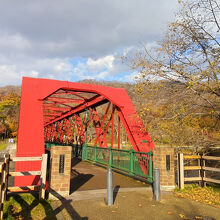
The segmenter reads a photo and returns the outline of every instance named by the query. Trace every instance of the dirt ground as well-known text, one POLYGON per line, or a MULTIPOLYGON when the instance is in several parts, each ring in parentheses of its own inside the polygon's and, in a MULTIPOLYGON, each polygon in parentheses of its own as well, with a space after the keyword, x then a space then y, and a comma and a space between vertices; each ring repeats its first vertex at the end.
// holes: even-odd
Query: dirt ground
POLYGON ((212 220, 220 220, 220 209, 207 205, 181 198, 174 197, 172 193, 163 193, 160 202, 157 202, 152 199, 152 192, 148 190, 143 191, 131 192, 119 192, 117 195, 113 206, 106 206, 104 198, 94 198, 86 200, 78 201, 74 201, 68 200, 60 202, 56 202, 56 206, 60 208, 60 213, 62 213, 62 218, 57 219, 72 219, 79 220, 77 219, 102 220, 143 220, 174 220, 189 219, 212 220))
MULTIPOLYGON (((96 166, 91 163, 86 162, 82 162, 78 159, 73 157, 72 161, 72 165, 71 180, 70 194, 76 191, 92 190, 99 189, 106 189, 107 181, 107 170, 104 168, 96 166)), ((138 187, 150 187, 149 185, 121 174, 119 174, 115 172, 113 172, 113 179, 115 188, 117 186, 121 188, 138 187)))

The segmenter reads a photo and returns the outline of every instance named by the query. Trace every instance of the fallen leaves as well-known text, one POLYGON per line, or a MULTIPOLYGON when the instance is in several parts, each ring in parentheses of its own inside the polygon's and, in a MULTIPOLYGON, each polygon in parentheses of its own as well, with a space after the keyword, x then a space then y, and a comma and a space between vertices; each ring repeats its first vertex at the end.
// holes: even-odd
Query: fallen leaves
POLYGON ((203 217, 199 216, 198 216, 193 217, 197 220, 198 219, 199 220, 203 220, 203 217))
POLYGON ((183 190, 176 190, 174 194, 174 195, 178 197, 185 198, 199 202, 214 206, 220 208, 220 190, 212 187, 200 187, 196 185, 190 185, 184 188, 186 189, 183 190))
POLYGON ((183 219, 188 219, 184 216, 186 215, 180 214, 179 213, 179 217, 183 219))

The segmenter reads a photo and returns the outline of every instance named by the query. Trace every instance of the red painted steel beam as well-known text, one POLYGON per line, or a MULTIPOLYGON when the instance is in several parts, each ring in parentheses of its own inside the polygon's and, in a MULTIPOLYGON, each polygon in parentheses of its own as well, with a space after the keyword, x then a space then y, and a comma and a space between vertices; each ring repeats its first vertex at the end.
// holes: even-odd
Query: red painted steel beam
MULTIPOLYGON (((95 128, 97 137, 94 144, 95 145, 96 145, 98 141, 99 142, 99 146, 102 147, 107 147, 107 142, 104 136, 103 125, 107 115, 107 110, 108 112, 109 107, 107 107, 107 109, 103 119, 102 123, 101 123, 97 112, 95 108, 90 108, 91 113, 92 111, 92 116, 93 124, 95 128)), ((108 106, 111 104, 109 102, 109 105, 108 106)))
POLYGON ((48 97, 48 98, 44 100, 49 101, 51 101, 59 103, 65 103, 63 104, 68 103, 77 103, 81 104, 84 103, 84 100, 78 99, 69 98, 65 98, 61 97, 63 98, 59 97, 48 97))
POLYGON ((78 114, 74 114, 76 126, 78 131, 78 135, 80 144, 83 144, 85 140, 85 137, 83 125, 80 117, 78 114))
POLYGON ((79 113, 87 108, 91 107, 100 103, 102 103, 106 100, 105 97, 99 96, 101 95, 95 95, 97 96, 93 97, 86 102, 87 103, 81 104, 75 107, 70 111, 66 113, 61 116, 56 118, 52 121, 44 125, 46 126, 57 121, 61 120, 74 114, 75 114, 79 113))
MULTIPOLYGON (((112 121, 112 119, 114 116, 115 107, 114 109, 113 107, 112 113, 108 122, 104 133, 102 139, 105 140, 106 140, 106 135, 108 131, 110 125, 112 121)), ((104 145, 104 147, 108 147, 107 146, 107 142, 105 146, 104 144, 103 142, 103 144, 101 147, 103 147, 103 146, 104 145)))
MULTIPOLYGON (((120 129, 121 125, 120 121, 120 117, 118 114, 118 150, 120 150, 120 141, 121 143, 120 133, 121 127, 120 129)), ((120 165, 120 152, 118 152, 118 165, 120 165)))
POLYGON ((128 124, 126 121, 126 120, 123 115, 121 111, 118 109, 118 114, 121 119, 122 122, 127 134, 130 141, 132 145, 134 150, 137 151, 139 151, 139 149, 137 145, 136 141, 133 135, 132 134, 128 124))
POLYGON ((112 126, 111 139, 111 146, 113 149, 114 141, 114 113, 115 109, 114 111, 115 107, 113 104, 112 117, 112 126))
MULTIPOLYGON (((44 106, 46 104, 50 104, 50 105, 55 104, 56 105, 57 104, 62 105, 69 108, 71 108, 73 107, 65 103, 56 101, 49 101, 50 103, 44 103, 44 106), (52 102, 53 103, 51 103, 51 102, 52 102)), ((45 101, 47 101, 46 99, 45 101)))
MULTIPOLYGON (((88 89, 86 90, 82 89, 84 90, 77 92, 78 89, 74 90, 76 89, 70 88, 62 88, 62 90, 67 91, 69 93, 74 95, 75 94, 79 96, 79 93, 81 97, 81 93, 94 94, 94 95, 98 92, 91 91, 91 93, 88 89)), ((84 85, 86 85, 85 83, 84 85)))
MULTIPOLYGON (((97 137, 94 144, 95 146, 99 140, 100 145, 101 147, 100 138, 101 134, 103 137, 104 132, 103 130, 103 126, 105 122, 107 116, 111 103, 109 102, 104 115, 103 120, 99 129, 96 128, 97 137)), ((95 114, 97 115, 98 118, 98 115, 95 109, 94 109, 91 110, 93 111, 95 110, 95 114)), ((104 141, 106 144, 103 145, 107 145, 107 144, 105 139, 104 141)), ((94 122, 94 116, 93 118, 93 124, 94 122)), ((98 120, 99 122, 99 117, 98 120)))
POLYGON ((57 113, 45 112, 43 113, 45 118, 45 116, 60 116, 62 114, 57 113))
POLYGON ((66 108, 51 106, 43 106, 44 111, 45 110, 57 111, 64 112, 69 111, 72 109, 70 108, 66 108))
POLYGON ((118 114, 118 148, 120 151, 120 143, 121 141, 120 138, 121 140, 120 133, 121 128, 120 130, 121 125, 120 121, 120 117, 118 114))
MULTIPOLYGON (((78 94, 80 92, 73 92, 68 90, 64 90, 67 92, 61 92, 53 94, 56 95, 65 95, 70 94, 78 97, 82 99, 87 99, 83 96, 78 94)), ((54 95, 53 97, 55 97, 54 95)))

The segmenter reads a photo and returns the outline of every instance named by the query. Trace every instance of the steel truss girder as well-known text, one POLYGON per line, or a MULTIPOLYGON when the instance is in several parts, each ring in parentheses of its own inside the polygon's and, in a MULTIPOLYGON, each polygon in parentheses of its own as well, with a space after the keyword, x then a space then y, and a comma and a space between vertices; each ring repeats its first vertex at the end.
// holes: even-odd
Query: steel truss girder
MULTIPOLYGON (((84 131, 85 129, 83 125, 84 123, 85 125, 85 119, 84 117, 83 124, 81 118, 79 114, 74 114, 74 116, 69 118, 65 118, 58 122, 56 122, 45 127, 45 140, 47 141, 51 141, 54 139, 49 137, 52 129, 51 130, 52 125, 58 124, 56 125, 57 129, 55 129, 56 136, 55 140, 61 143, 72 143, 73 139, 73 133, 71 130, 71 126, 72 118, 74 117, 75 121, 74 125, 76 125, 78 131, 78 135, 80 144, 83 144, 85 140, 85 135, 84 131), (64 138, 65 135, 65 140, 64 138)), ((111 146, 113 146, 114 132, 114 114, 115 108, 113 104, 113 107, 112 112, 108 121, 106 130, 103 130, 103 127, 106 120, 109 109, 112 103, 109 102, 109 103, 106 109, 102 122, 100 121, 96 108, 89 108, 90 114, 87 124, 87 128, 91 120, 92 121, 95 128, 97 136, 94 145, 96 145, 98 141, 100 147, 108 147, 106 139, 106 135, 108 131, 110 125, 112 122, 111 141, 111 146)))
POLYGON ((78 105, 78 106, 72 108, 72 110, 66 113, 65 113, 61 116, 56 118, 45 124, 45 126, 46 126, 57 121, 59 121, 65 118, 75 114, 78 114, 86 110, 87 108, 91 107, 95 106, 94 107, 105 103, 108 102, 105 98, 105 97, 99 95, 95 95, 97 96, 93 97, 86 102, 86 103, 78 105))
POLYGON ((79 114, 74 114, 76 126, 78 131, 78 136, 80 144, 83 144, 85 140, 85 136, 82 122, 80 117, 79 114))
POLYGON ((96 145, 98 141, 99 142, 99 146, 102 147, 107 147, 107 143, 105 137, 102 135, 104 135, 103 126, 105 119, 106 113, 103 120, 103 123, 101 124, 98 114, 96 110, 96 108, 90 108, 91 113, 92 111, 92 116, 93 124, 95 128, 97 137, 95 142, 94 145, 96 145))
MULTIPOLYGON (((43 128, 51 124, 51 128, 44 132, 48 133, 47 138, 54 140, 58 137, 58 122, 75 114, 79 114, 90 108, 94 108, 108 102, 113 103, 119 115, 121 123, 123 124, 133 148, 135 151, 146 152, 153 150, 154 145, 149 135, 143 127, 144 127, 142 122, 138 116, 132 103, 129 97, 124 89, 93 85, 91 84, 75 83, 64 81, 51 80, 35 78, 24 77, 22 83, 22 90, 20 110, 18 135, 17 152, 17 156, 30 156, 41 156, 44 151, 44 133, 43 128), (66 93, 75 93, 75 95, 87 94, 95 94, 92 98, 87 99, 83 96, 82 100, 85 100, 85 103, 79 104, 75 107, 70 106, 63 103, 61 104, 54 102, 46 101, 46 97, 59 96, 58 92, 68 91, 66 93), (50 113, 54 113, 55 109, 61 111, 62 116, 51 118, 51 116, 47 117, 43 117, 43 110, 49 108, 52 112, 50 113), (67 108, 65 110, 60 108, 67 108)), ((40 179, 33 176, 26 177, 15 177, 15 185, 19 186, 37 184, 40 179)), ((28 171, 29 167, 27 166, 27 162, 16 163, 15 171, 28 171)), ((39 170, 40 164, 36 162, 31 162, 33 170, 39 170)), ((65 140, 65 130, 62 138, 65 140)), ((81 142, 84 140, 81 137, 81 142)), ((114 115, 112 118, 112 123, 113 121, 114 115)))

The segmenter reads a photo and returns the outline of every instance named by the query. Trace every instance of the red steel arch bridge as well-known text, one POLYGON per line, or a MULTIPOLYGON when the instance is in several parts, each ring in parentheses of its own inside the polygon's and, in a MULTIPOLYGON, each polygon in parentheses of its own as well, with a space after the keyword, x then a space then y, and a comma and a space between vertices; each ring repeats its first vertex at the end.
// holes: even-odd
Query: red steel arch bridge
MULTIPOLYGON (((41 156, 45 151, 45 146, 49 147, 52 145, 69 145, 73 146, 73 150, 77 155, 81 154, 82 159, 89 160, 98 163, 102 163, 128 172, 132 175, 140 175, 152 182, 152 152, 154 148, 154 144, 151 139, 144 126, 142 121, 138 115, 132 102, 125 89, 81 83, 76 83, 65 81, 23 77, 18 135, 17 150, 17 156, 41 156), (123 149, 121 145, 121 133, 123 130, 130 142, 131 150, 123 149)), ((30 175, 25 177, 15 177, 15 185, 19 186, 36 184, 39 179, 30 175)), ((39 169, 40 164, 37 162, 20 162, 16 164, 16 171, 27 169, 39 169)))

